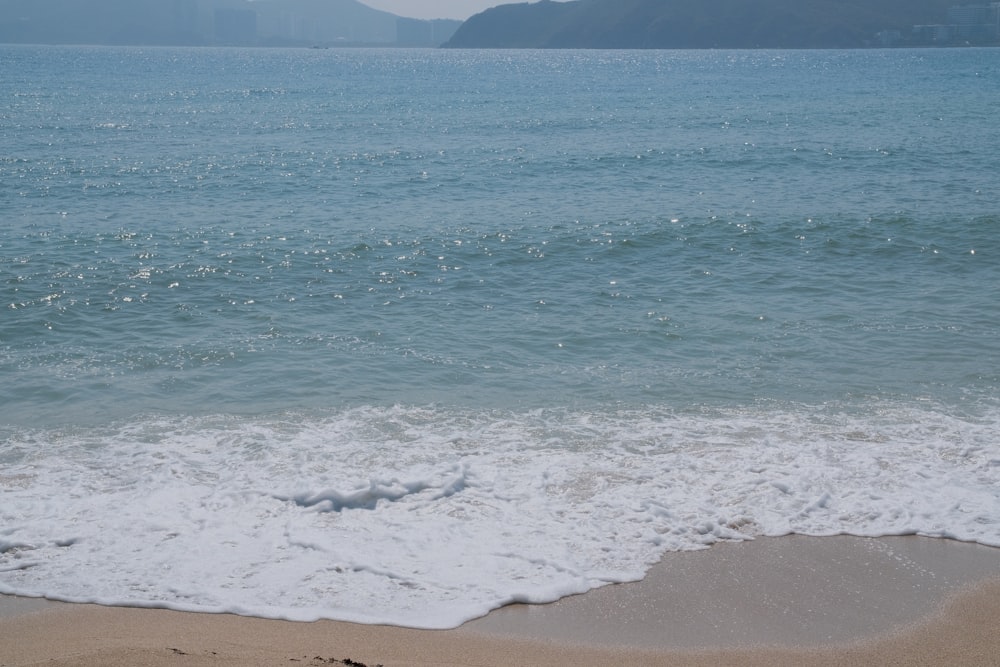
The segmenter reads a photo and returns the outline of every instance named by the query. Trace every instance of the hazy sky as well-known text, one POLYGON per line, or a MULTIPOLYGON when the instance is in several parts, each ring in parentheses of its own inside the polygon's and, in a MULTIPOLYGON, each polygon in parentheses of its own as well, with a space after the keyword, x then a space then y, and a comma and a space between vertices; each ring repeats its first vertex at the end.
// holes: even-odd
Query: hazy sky
POLYGON ((525 0, 359 0, 365 4, 377 9, 391 12, 400 16, 415 18, 446 18, 465 19, 488 8, 501 4, 507 4, 515 2, 521 2, 525 0))

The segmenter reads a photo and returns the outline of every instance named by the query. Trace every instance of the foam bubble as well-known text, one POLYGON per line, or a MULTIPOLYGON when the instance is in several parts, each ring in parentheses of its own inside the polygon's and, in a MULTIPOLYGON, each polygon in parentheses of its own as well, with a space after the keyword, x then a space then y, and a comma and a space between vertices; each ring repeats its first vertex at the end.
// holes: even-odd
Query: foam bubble
POLYGON ((321 415, 147 419, 101 430, 15 432, 0 449, 6 470, 0 478, 0 591, 66 600, 245 614, 299 620, 326 618, 433 628, 452 627, 509 602, 546 602, 607 583, 635 580, 667 550, 701 549, 715 542, 789 533, 878 535, 915 533, 1000 545, 1000 447, 996 440, 999 415, 959 416, 931 407, 879 404, 862 414, 828 407, 781 406, 766 410, 711 410, 677 413, 658 408, 597 412, 554 410, 505 412, 406 407, 362 408, 321 415))

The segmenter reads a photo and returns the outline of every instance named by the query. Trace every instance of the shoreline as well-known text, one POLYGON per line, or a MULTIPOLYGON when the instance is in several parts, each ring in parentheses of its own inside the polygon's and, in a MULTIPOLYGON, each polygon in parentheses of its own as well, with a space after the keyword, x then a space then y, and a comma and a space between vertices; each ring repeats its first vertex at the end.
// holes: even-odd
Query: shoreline
POLYGON ((0 596, 0 667, 38 664, 94 666, 135 665, 168 666, 352 664, 391 667, 442 665, 706 665, 719 664, 764 665, 995 664, 1000 658, 1000 549, 936 538, 908 537, 866 538, 789 536, 719 544, 705 551, 667 553, 641 582, 608 586, 547 605, 510 605, 452 630, 433 631, 326 621, 306 623, 163 610, 69 604, 0 596))

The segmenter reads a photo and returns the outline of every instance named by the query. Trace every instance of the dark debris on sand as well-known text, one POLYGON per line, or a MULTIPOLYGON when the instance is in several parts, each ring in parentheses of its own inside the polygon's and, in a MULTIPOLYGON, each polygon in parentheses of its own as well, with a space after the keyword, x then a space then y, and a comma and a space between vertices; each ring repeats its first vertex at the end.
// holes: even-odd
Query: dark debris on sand
MULTIPOLYGON (((310 660, 309 665, 341 665, 345 667, 369 667, 367 664, 347 658, 341 659, 331 658, 327 659, 320 656, 314 656, 311 660, 308 657, 304 657, 303 660, 310 660)), ((373 667, 384 667, 380 664, 370 666, 373 667)), ((299 662, 295 658, 290 661, 299 662)))

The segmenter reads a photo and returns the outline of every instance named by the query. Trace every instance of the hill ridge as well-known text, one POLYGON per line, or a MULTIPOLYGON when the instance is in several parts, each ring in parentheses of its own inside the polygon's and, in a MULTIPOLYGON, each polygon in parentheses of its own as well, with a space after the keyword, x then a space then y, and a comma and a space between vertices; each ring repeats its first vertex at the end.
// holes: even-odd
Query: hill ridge
MULTIPOLYGON (((568 2, 543 1, 496 6, 468 19, 444 46, 454 48, 849 48, 909 45, 927 41, 927 33, 914 30, 917 25, 945 24, 956 0, 575 0, 568 2)), ((983 30, 966 32, 988 42, 998 42, 998 34, 987 25, 983 30)), ((952 30, 949 37, 959 36, 960 31, 952 30)))

